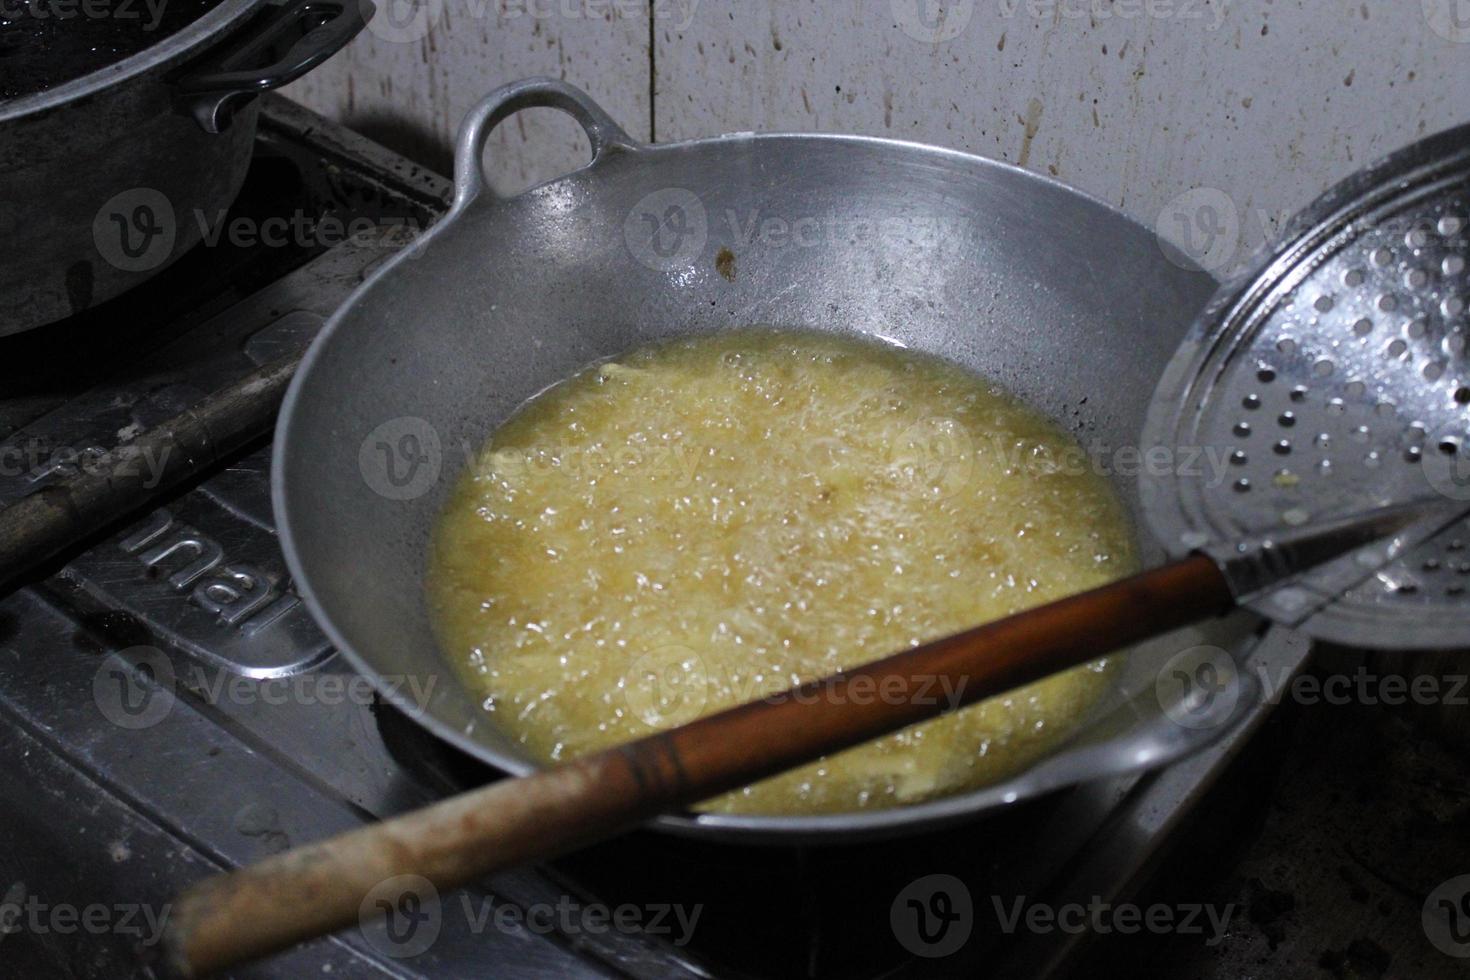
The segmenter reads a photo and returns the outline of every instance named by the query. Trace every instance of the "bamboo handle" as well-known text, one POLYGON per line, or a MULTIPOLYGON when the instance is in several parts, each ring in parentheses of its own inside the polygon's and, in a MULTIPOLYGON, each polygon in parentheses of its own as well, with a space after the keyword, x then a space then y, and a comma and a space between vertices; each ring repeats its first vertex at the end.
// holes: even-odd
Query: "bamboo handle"
POLYGON ((204 976, 358 922, 361 902, 376 885, 397 875, 420 875, 439 889, 451 889, 505 867, 554 856, 627 830, 662 812, 704 799, 1090 660, 1104 653, 1228 610, 1234 599, 1214 561, 1198 554, 1164 567, 908 650, 882 660, 703 718, 695 722, 518 779, 511 779, 199 882, 175 901, 165 936, 170 964, 184 976, 204 976), (959 693, 954 699, 935 697, 935 688, 959 693), (858 698, 854 684, 863 684, 868 694, 858 698))
POLYGON ((270 363, 93 461, 83 472, 58 480, 0 510, 0 595, 4 595, 27 574, 92 533, 141 508, 269 430, 300 357, 289 357, 270 363))

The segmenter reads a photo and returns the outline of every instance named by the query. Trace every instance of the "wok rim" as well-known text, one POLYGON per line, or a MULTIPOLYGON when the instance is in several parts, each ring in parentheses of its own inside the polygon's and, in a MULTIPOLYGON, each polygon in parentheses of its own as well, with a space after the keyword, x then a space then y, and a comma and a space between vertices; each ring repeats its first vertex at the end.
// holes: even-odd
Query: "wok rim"
MULTIPOLYGON (((329 641, 355 671, 367 678, 380 697, 436 738, 491 769, 517 778, 546 768, 498 752, 416 704, 400 686, 388 683, 346 639, 316 594, 297 550, 288 496, 290 431, 297 417, 297 405, 323 351, 369 293, 402 262, 410 261, 461 218, 483 196, 490 205, 509 202, 597 167, 601 153, 581 167, 503 198, 486 190, 466 196, 457 182, 453 204, 439 221, 362 281, 333 313, 307 349, 283 399, 272 438, 270 493, 280 544, 293 587, 329 641)), ((696 838, 736 838, 743 844, 851 843, 898 836, 983 818, 988 811, 1014 807, 1083 781, 1048 772, 1048 765, 1080 734, 1075 731, 1024 768, 1000 782, 910 805, 813 815, 773 815, 682 812, 657 816, 641 826, 680 836, 696 838)), ((736 132, 657 144, 635 142, 610 148, 614 152, 649 155, 737 141, 807 143, 898 150, 1012 175, 1079 198, 1156 240, 1161 259, 1206 276, 1217 292, 1221 284, 1212 274, 1189 263, 1180 251, 1141 222, 1095 196, 1049 176, 1037 174, 1010 163, 954 149, 898 139, 847 134, 736 132)), ((1241 697, 1235 713, 1209 735, 1160 763, 1157 758, 1138 757, 1127 767, 1112 767, 1094 778, 1117 777, 1185 758, 1215 743, 1237 729, 1262 696, 1241 697)), ((1269 643, 1280 642, 1286 631, 1273 626, 1231 653, 1240 660, 1269 643)), ((469 134, 462 129, 456 141, 456 171, 469 134)))
POLYGON ((247 18, 267 4, 270 0, 222 0, 217 5, 173 33, 123 58, 43 90, 0 102, 0 125, 39 115, 98 95, 114 87, 133 81, 159 68, 173 65, 217 43, 227 42, 229 34, 247 18))

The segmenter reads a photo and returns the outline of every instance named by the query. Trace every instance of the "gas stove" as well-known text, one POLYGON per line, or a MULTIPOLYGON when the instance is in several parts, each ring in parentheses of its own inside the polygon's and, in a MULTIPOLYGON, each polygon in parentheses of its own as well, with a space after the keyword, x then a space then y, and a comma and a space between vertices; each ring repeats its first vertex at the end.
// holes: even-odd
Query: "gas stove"
MULTIPOLYGON (((387 705, 336 655, 293 592, 274 533, 268 490, 269 447, 263 439, 138 514, 118 514, 114 525, 44 569, 0 606, 0 798, 6 835, 0 854, 0 953, 13 975, 149 976, 160 970, 156 940, 173 896, 191 881, 499 777, 435 740, 387 705)), ((992 819, 914 838, 826 847, 733 846, 638 832, 548 864, 494 876, 408 918, 425 926, 408 939, 393 920, 344 932, 234 973, 242 977, 360 976, 891 977, 948 975, 1061 976, 1076 966, 1082 935, 1007 930, 997 910, 1019 898, 1053 904, 1117 899, 1133 891, 1204 792, 1267 715, 1263 705, 1213 748, 1157 773, 1095 782, 1020 805, 992 819)), ((252 170, 218 237, 135 291, 72 320, 0 341, 0 503, 12 502, 270 362, 303 350, 336 306, 373 270, 447 209, 447 181, 277 96, 265 96, 252 170)), ((1306 658, 1306 645, 1276 634, 1255 648, 1252 667, 1286 679, 1306 658)))

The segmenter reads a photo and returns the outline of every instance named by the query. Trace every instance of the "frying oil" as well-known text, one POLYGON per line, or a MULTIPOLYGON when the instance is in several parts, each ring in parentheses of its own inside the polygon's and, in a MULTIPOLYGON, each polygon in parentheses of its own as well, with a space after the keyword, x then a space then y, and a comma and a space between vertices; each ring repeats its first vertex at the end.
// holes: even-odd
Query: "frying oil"
MULTIPOLYGON (((639 350, 588 369, 537 397, 498 430, 458 484, 436 527, 429 579, 431 606, 442 647, 484 697, 486 711, 535 758, 553 762, 600 749, 1111 580, 1136 569, 1130 527, 1106 478, 1090 470, 1067 433, 983 380, 942 360, 876 342, 814 333, 750 329, 703 336, 639 350)), ((895 806, 992 782, 1022 769, 1063 739, 1107 685, 1108 663, 1099 661, 714 799, 701 809, 749 813, 820 813, 895 806)), ((942 699, 957 693, 935 685, 928 695, 942 699)))

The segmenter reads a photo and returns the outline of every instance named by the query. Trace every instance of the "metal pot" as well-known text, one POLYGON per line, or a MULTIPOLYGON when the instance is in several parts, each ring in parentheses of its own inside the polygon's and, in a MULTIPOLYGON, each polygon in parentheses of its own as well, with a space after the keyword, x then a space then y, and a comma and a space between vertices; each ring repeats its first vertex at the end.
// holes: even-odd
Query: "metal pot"
MULTIPOLYGON (((948 358, 992 378, 1085 440, 1135 448, 1153 384, 1216 283, 1170 260, 1154 235, 1120 213, 1061 185, 994 161, 921 145, 847 136, 736 135, 664 145, 638 145, 583 94, 559 82, 531 79, 494 92, 469 115, 458 137, 455 202, 447 217, 370 279, 332 318, 307 355, 284 402, 274 447, 273 497, 284 553, 298 589, 337 648, 393 702, 441 738, 497 768, 522 774, 535 768, 515 743, 492 726, 474 694, 443 660, 431 629, 422 586, 430 531, 450 485, 489 433, 527 398, 593 361, 663 338, 751 324, 877 334, 948 358), (489 133, 507 115, 536 105, 571 113, 589 135, 594 160, 584 169, 511 198, 497 197, 486 184, 481 161, 489 133)), ((1244 672, 1211 716, 1177 724, 1180 689, 1160 669, 1182 651, 1208 644, 1239 657, 1287 636, 1246 616, 1204 624, 1130 652, 1115 688, 1067 745, 1010 780, 980 790, 898 809, 803 817, 710 814, 663 816, 655 826, 682 833, 784 841, 893 834, 965 818, 1070 784, 1168 761, 1216 739, 1259 698, 1259 686, 1244 672)), ((1137 507, 1137 481, 1121 455, 1109 472, 1121 497, 1137 507)), ((1145 541, 1146 561, 1162 555, 1145 541)))
POLYGON ((158 273, 195 245, 239 191, 250 161, 257 116, 254 94, 293 81, 344 46, 362 27, 374 8, 365 0, 224 0, 198 20, 129 58, 42 92, 0 103, 0 238, 7 252, 0 266, 0 337, 76 314, 158 273))

